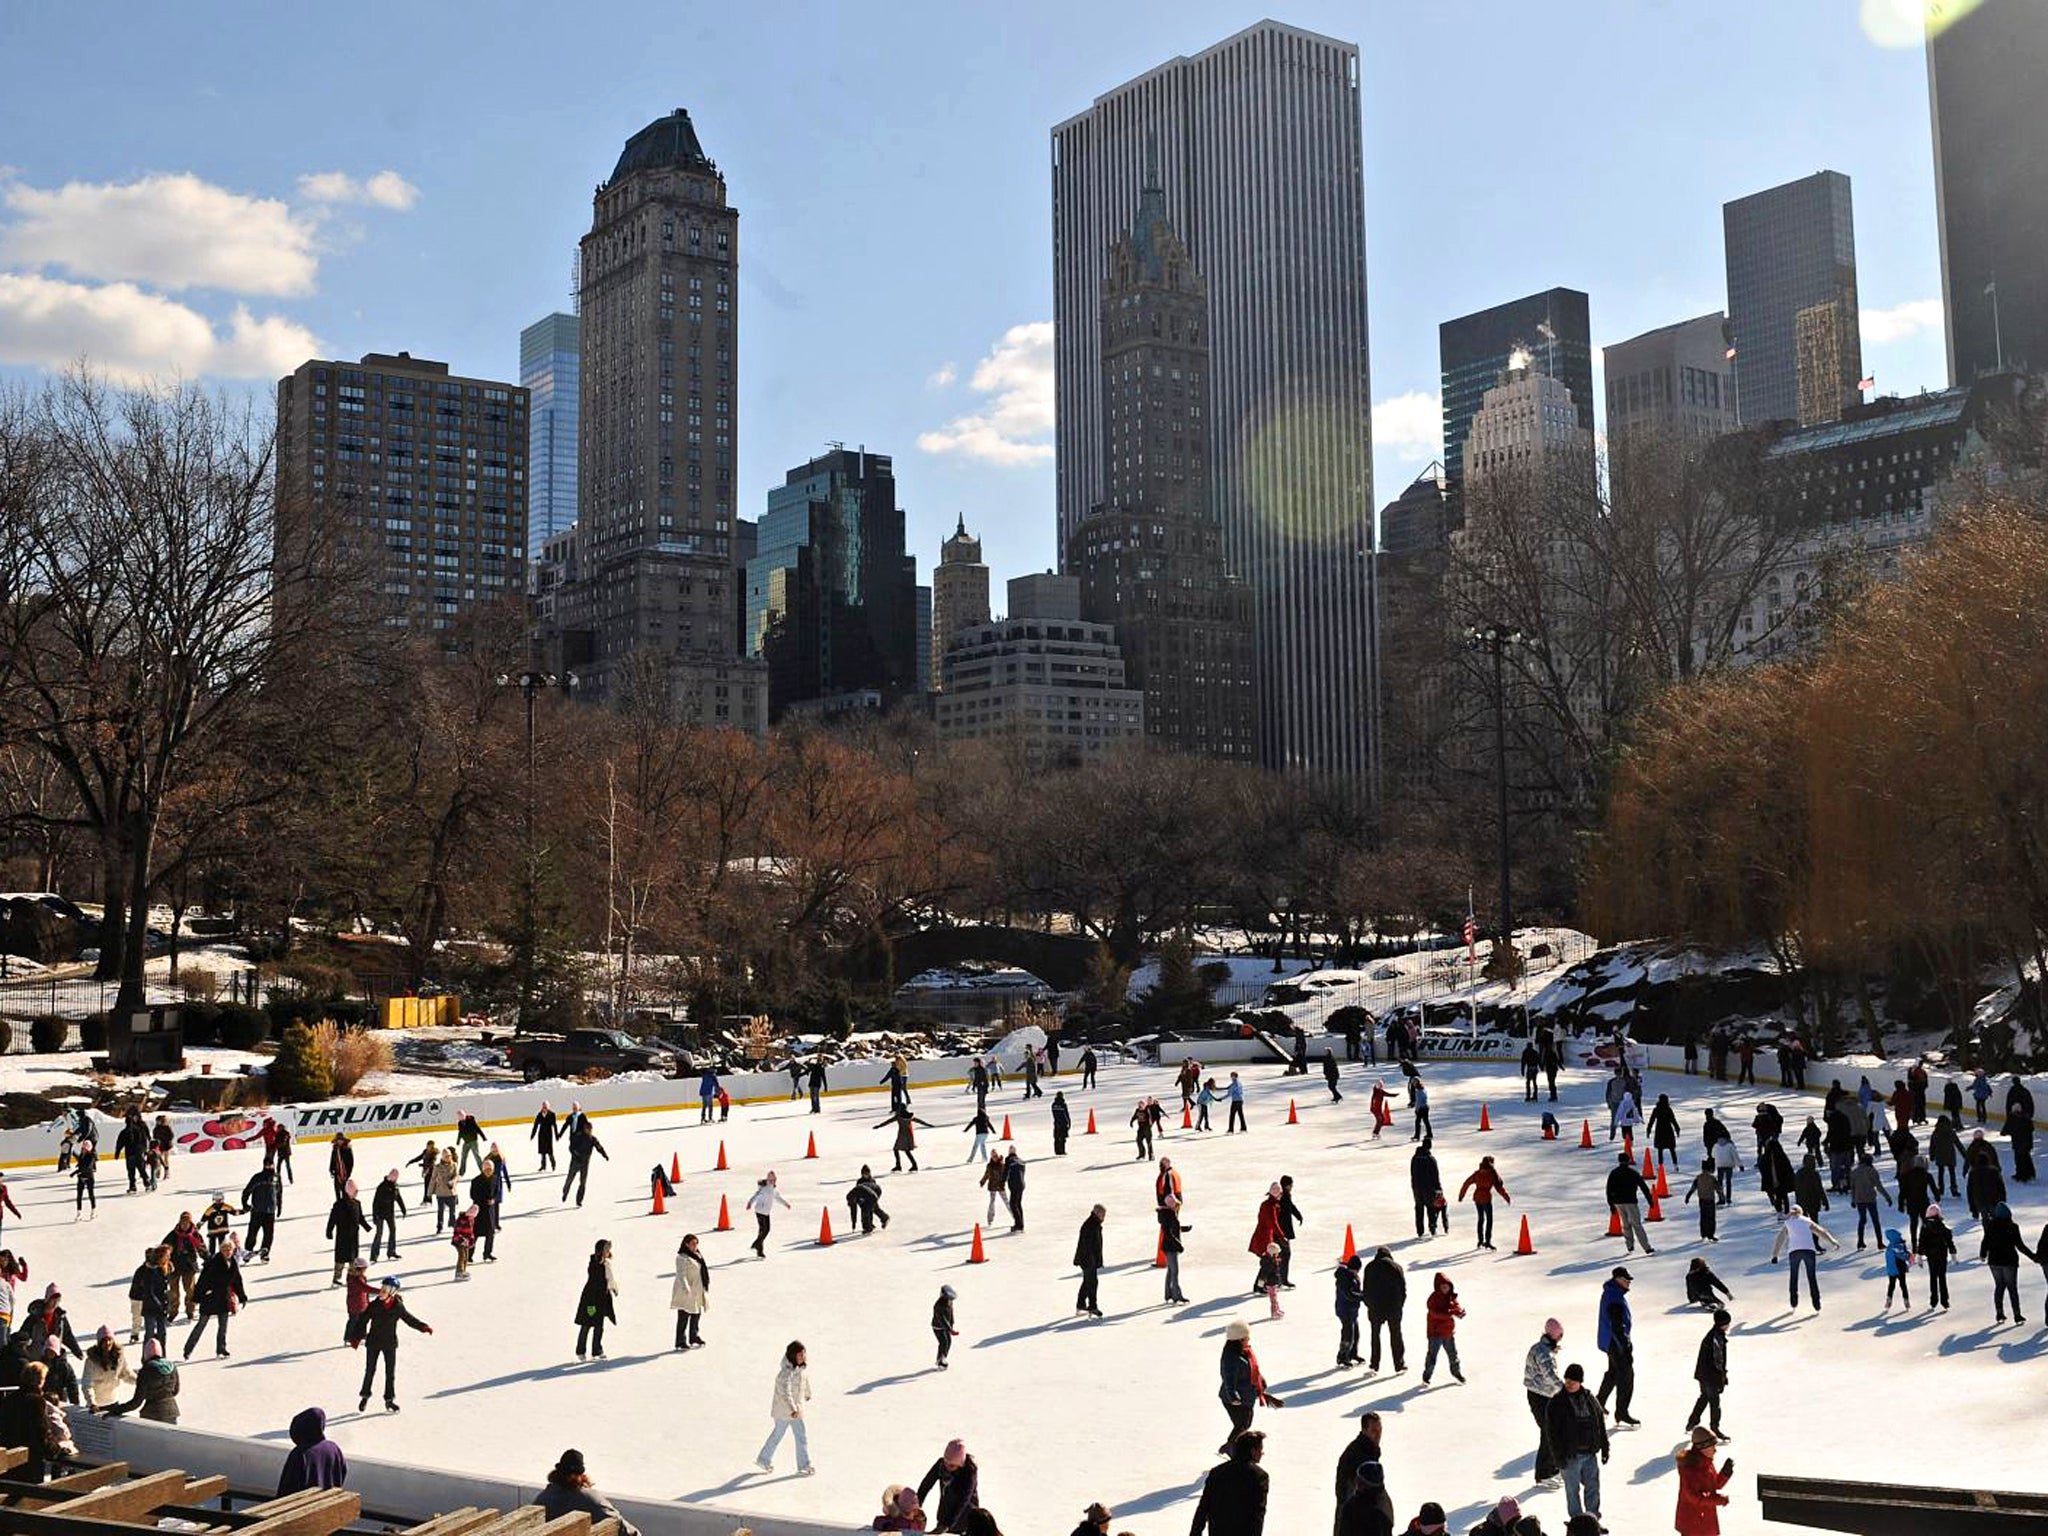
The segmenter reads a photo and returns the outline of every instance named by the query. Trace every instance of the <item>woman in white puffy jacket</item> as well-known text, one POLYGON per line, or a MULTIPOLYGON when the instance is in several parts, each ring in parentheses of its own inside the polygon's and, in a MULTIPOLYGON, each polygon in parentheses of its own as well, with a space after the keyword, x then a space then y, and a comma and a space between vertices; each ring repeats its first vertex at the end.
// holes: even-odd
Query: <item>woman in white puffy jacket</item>
POLYGON ((794 1434, 798 1476, 811 1476, 814 1468, 809 1457, 804 1407, 811 1397, 807 1374, 807 1357, 804 1344, 793 1340, 786 1348, 783 1362, 777 1374, 771 1405, 774 1425, 756 1460, 757 1467, 764 1473, 773 1471, 773 1455, 785 1435, 794 1434))

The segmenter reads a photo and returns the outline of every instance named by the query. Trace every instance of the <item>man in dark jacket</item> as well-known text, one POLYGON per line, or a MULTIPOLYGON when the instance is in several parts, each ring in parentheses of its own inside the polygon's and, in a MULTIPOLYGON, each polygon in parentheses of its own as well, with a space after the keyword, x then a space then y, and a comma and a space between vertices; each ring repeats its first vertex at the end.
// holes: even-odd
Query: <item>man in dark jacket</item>
POLYGON ((1619 1215, 1628 1253, 1633 1253, 1639 1240, 1646 1255, 1656 1252, 1649 1242, 1637 1198, 1655 1200, 1654 1191, 1633 1165, 1628 1154, 1624 1152, 1617 1154, 1616 1165, 1606 1177, 1606 1197, 1611 1209, 1619 1215))
POLYGON ((1026 1174, 1026 1165, 1013 1144, 1005 1158, 1004 1171, 1009 1203, 1013 1220, 1012 1231, 1020 1232, 1024 1230, 1024 1198, 1026 1174))
POLYGON ((400 1257, 397 1245, 398 1218, 409 1210, 402 1196, 398 1169, 388 1172, 375 1189, 372 1201, 373 1236, 369 1257, 373 1263, 378 1261, 381 1247, 388 1238, 389 1256, 394 1259, 400 1257))
POLYGON ((249 1219, 243 1245, 245 1253, 254 1261, 268 1262, 282 1200, 282 1183, 273 1160, 267 1156, 264 1163, 250 1179, 242 1192, 243 1208, 249 1219))
POLYGON ((1359 1467, 1367 1464, 1378 1465, 1380 1461, 1383 1425, 1380 1413, 1369 1411, 1360 1417, 1357 1433, 1340 1455, 1335 1476, 1338 1536, 1342 1536, 1344 1506, 1356 1491, 1359 1467))
POLYGON ((936 1533, 958 1532, 968 1512, 978 1507, 978 1467, 960 1439, 955 1439, 947 1445, 941 1457, 934 1462, 917 1487, 917 1498, 922 1505, 934 1485, 939 1488, 939 1501, 934 1522, 928 1529, 936 1533))
POLYGON ((1359 1331, 1359 1312, 1362 1301, 1361 1261, 1355 1254, 1335 1270, 1335 1311, 1340 1323, 1340 1338, 1336 1364, 1341 1368, 1359 1363, 1360 1357, 1357 1350, 1359 1331))
POLYGON ((1381 1361, 1381 1329, 1386 1326, 1390 1337, 1393 1370, 1397 1373, 1405 1371, 1405 1350, 1401 1322, 1406 1292, 1405 1272, 1386 1247, 1381 1246, 1364 1268, 1362 1285, 1370 1337, 1368 1370, 1378 1372, 1381 1361))
POLYGON ((1246 1430, 1232 1440, 1228 1459, 1214 1468, 1206 1476, 1190 1530, 1191 1536, 1262 1536, 1269 1492, 1269 1476, 1258 1463, 1262 1460, 1264 1435, 1258 1430, 1246 1430))
POLYGON ((1609 1458, 1609 1440, 1599 1400, 1584 1388, 1584 1369, 1575 1362, 1566 1368, 1563 1390, 1551 1398, 1547 1414, 1547 1428, 1561 1466, 1569 1515, 1575 1519, 1586 1514, 1598 1519, 1600 1511, 1599 1464, 1609 1458))
POLYGON ((1282 1238, 1280 1262, 1280 1282, 1283 1288, 1290 1289, 1295 1288, 1289 1277, 1292 1250, 1300 1227, 1305 1225, 1305 1219, 1293 1199, 1294 1178, 1286 1174, 1279 1181, 1282 1192, 1278 1209, 1278 1222, 1282 1238))
POLYGON ((1699 1395, 1687 1421, 1686 1428, 1690 1430, 1699 1424, 1703 1414, 1707 1415, 1710 1429, 1717 1439, 1725 1442, 1729 1438, 1721 1431, 1721 1395, 1728 1381, 1727 1338, 1732 1319, 1730 1313, 1722 1309, 1715 1312, 1712 1326, 1702 1339, 1697 1352, 1694 1376, 1699 1386, 1699 1395))
POLYGON ((194 1293, 198 1312, 198 1319, 183 1349, 183 1357, 188 1360, 211 1320, 216 1324, 216 1356, 222 1358, 228 1357, 227 1339, 228 1321, 237 1305, 247 1306, 248 1298, 237 1260, 238 1245, 231 1234, 215 1252, 207 1257, 194 1293))
POLYGON ((1603 1408, 1612 1392, 1615 1398, 1615 1416, 1617 1423, 1632 1426, 1640 1422, 1629 1414, 1634 1386, 1632 1320, 1628 1297, 1633 1275, 1624 1267, 1616 1267, 1603 1287, 1600 1298, 1596 1341, 1607 1357, 1608 1364, 1598 1395, 1603 1408))
POLYGON ((1081 1225, 1073 1261, 1082 1274, 1076 1301, 1076 1313, 1098 1318, 1104 1315, 1099 1307, 1098 1288, 1099 1273, 1104 1261, 1103 1224, 1107 1209, 1098 1203, 1081 1225))
POLYGON ((584 1202, 590 1167, 590 1160, 593 1153, 609 1161, 608 1154, 591 1128, 588 1117, 576 1120, 568 1139, 569 1160, 561 1195, 562 1200, 568 1200, 571 1186, 576 1186, 575 1203, 580 1207, 584 1202))
POLYGON ((1411 1157, 1410 1178, 1414 1203, 1415 1231, 1418 1238, 1424 1236, 1426 1218, 1432 1231, 1436 1223, 1434 1202, 1442 1194, 1440 1172, 1433 1154, 1433 1139, 1425 1137, 1411 1157))
POLYGON ((1071 1112, 1065 1100, 1063 1091, 1055 1091, 1051 1107, 1051 1125, 1054 1151, 1056 1156, 1065 1156, 1067 1140, 1071 1129, 1071 1112))
POLYGON ((406 1308, 401 1297, 401 1283, 397 1277, 387 1277, 381 1282, 380 1295, 365 1310, 362 1343, 368 1346, 359 1402, 359 1412, 367 1410, 377 1366, 381 1358, 385 1368, 385 1408, 392 1412, 400 1411, 395 1396, 395 1361, 398 1338, 397 1329, 401 1322, 418 1332, 431 1336, 433 1328, 414 1317, 406 1308))

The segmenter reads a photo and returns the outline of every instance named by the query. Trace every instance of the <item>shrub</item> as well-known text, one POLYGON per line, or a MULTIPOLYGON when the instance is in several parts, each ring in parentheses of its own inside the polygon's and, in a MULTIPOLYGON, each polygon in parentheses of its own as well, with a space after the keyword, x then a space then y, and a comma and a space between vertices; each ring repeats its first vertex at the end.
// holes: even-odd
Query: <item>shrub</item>
POLYGON ((369 1073, 390 1071, 395 1063, 392 1048, 387 1038, 360 1030, 346 1028, 329 1019, 317 1026, 314 1033, 317 1046, 326 1060, 333 1092, 345 1096, 369 1073))
POLYGON ((179 1015, 186 1045, 191 1046, 212 1046, 219 1043, 222 1005, 209 1001, 193 1001, 180 1006, 179 1015))
POLYGON ((209 968, 185 966, 181 968, 178 983, 186 998, 198 1001, 209 1001, 218 997, 221 985, 220 973, 209 968))
POLYGON ((48 1054, 62 1051, 67 1043, 69 1034, 69 1021, 61 1016, 46 1013, 31 1020, 30 1031, 32 1051, 41 1054, 48 1054))
POLYGON ((12 1022, 4 1019, 0 1019, 0 1056, 12 1051, 14 1041, 15 1029, 12 1022))
POLYGON ((267 1070, 269 1093, 273 1100, 285 1102, 317 1100, 332 1096, 333 1086, 326 1057, 320 1049, 314 1032, 301 1021, 294 1020, 286 1028, 277 1054, 267 1070))
POLYGON ((252 1051, 269 1039, 272 1031, 272 1019, 265 1012, 240 1004, 218 1004, 218 1043, 231 1049, 252 1051))
POLYGON ((107 1047, 107 1015, 103 1012, 97 1012, 88 1015, 78 1022, 82 1048, 88 1052, 104 1052, 107 1047))

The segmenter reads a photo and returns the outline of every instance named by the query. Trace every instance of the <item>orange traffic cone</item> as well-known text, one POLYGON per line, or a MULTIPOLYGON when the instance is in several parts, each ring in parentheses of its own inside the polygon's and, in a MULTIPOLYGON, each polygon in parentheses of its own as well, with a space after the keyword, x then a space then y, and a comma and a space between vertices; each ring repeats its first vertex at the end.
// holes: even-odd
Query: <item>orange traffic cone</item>
POLYGON ((1608 1237, 1618 1237, 1623 1235, 1623 1229, 1618 1207, 1610 1206, 1610 1221, 1607 1233, 1608 1237))
POLYGON ((818 1156, 815 1144, 815 1136, 813 1132, 807 1138, 807 1149, 804 1155, 805 1160, 815 1160, 818 1156))
POLYGON ((974 1226, 970 1254, 967 1262, 971 1264, 980 1264, 986 1262, 981 1225, 977 1222, 974 1226))
POLYGON ((652 1199, 651 1215, 660 1216, 665 1214, 665 1199, 662 1186, 659 1178, 651 1179, 652 1199))
POLYGON ((1488 1132, 1492 1129, 1490 1122, 1489 1107, 1483 1102, 1478 1127, 1479 1132, 1488 1132))
POLYGON ((1633 1159, 1633 1136, 1632 1131, 1625 1130, 1623 1134, 1623 1150, 1626 1155, 1633 1159))
POLYGON ((1189 1104, 1184 1103, 1182 1129, 1190 1131, 1193 1127, 1192 1111, 1189 1104))
POLYGON ((1591 1149, 1594 1145, 1589 1120, 1582 1120, 1582 1133, 1579 1145, 1583 1149, 1591 1149))
POLYGON ((1655 1183, 1654 1187, 1656 1196, 1659 1200, 1670 1197, 1670 1189, 1664 1164, 1660 1162, 1657 1166, 1655 1183))
POLYGON ((1091 1107, 1088 1113, 1084 1135, 1097 1135, 1095 1114, 1091 1107))
POLYGON ((1642 1158, 1641 1169, 1641 1174, 1645 1181, 1651 1180, 1653 1176, 1653 1166, 1650 1151, 1646 1148, 1642 1158))
POLYGON ((671 1183, 679 1185, 682 1177, 679 1164, 679 1154, 672 1152, 671 1163, 669 1174, 671 1183))
POLYGON ((1646 1222, 1661 1222, 1664 1218, 1659 1201, 1653 1193, 1646 1217, 1646 1222))
POLYGON ((824 1208, 821 1217, 821 1226, 818 1241, 818 1246, 831 1246, 834 1241, 830 1220, 829 1206, 824 1208))
POLYGON ((1167 1264, 1166 1250, 1164 1240, 1164 1233, 1162 1228, 1159 1237, 1154 1266, 1156 1268, 1165 1268, 1167 1264))
POLYGON ((1546 1126, 1543 1130, 1541 1139, 1549 1141, 1558 1139, 1558 1130, 1554 1123, 1546 1126))
POLYGON ((1009 1117, 1006 1113, 1002 1126, 1000 1139, 1007 1141, 1014 1140, 1009 1117))
POLYGON ((717 1220, 713 1230, 718 1231, 728 1231, 733 1229, 726 1196, 721 1195, 720 1205, 717 1220))
POLYGON ((1529 1220, 1525 1214, 1521 1219, 1519 1238, 1514 1252, 1518 1256, 1532 1256, 1536 1251, 1533 1245, 1529 1220))
POLYGON ((720 1140, 717 1158, 714 1171, 727 1171, 729 1167, 724 1142, 720 1140))
POLYGON ((1340 1256, 1340 1263, 1347 1263, 1356 1256, 1357 1250, 1351 1225, 1347 1223, 1342 1254, 1340 1256))
POLYGON ((1289 1125, 1294 1125, 1298 1124, 1298 1115, 1295 1101, 1291 1097, 1289 1105, 1289 1110, 1286 1123, 1289 1125))

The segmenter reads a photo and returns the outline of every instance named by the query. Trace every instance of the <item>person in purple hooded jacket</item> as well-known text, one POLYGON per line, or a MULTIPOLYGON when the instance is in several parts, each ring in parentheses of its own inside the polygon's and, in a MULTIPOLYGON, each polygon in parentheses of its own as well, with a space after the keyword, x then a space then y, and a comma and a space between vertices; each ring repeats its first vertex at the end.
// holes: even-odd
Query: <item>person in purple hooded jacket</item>
POLYGON ((279 1497, 309 1489, 331 1489, 345 1486, 348 1466, 341 1448, 325 1436, 326 1415, 320 1407, 308 1407, 292 1418, 289 1428, 293 1448, 285 1459, 277 1487, 279 1497))

